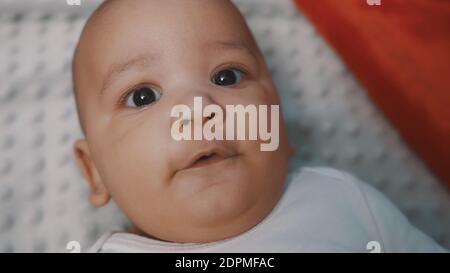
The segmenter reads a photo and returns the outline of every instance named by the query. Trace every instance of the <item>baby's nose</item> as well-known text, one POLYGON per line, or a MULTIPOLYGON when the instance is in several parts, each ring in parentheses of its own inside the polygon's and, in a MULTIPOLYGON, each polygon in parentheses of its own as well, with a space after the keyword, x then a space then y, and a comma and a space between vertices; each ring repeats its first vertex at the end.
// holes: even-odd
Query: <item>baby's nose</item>
POLYGON ((205 123, 210 120, 214 119, 216 117, 216 113, 212 111, 206 112, 205 109, 208 105, 213 105, 222 108, 215 103, 209 96, 190 96, 188 101, 183 101, 187 104, 181 104, 175 105, 171 114, 171 124, 177 128, 181 131, 185 127, 189 126, 192 133, 198 126, 201 130, 205 123))
MULTIPOLYGON (((194 124, 194 119, 190 117, 184 117, 174 122, 179 122, 180 130, 181 130, 186 126, 192 126, 192 124, 195 126, 199 126, 196 124, 194 124)), ((215 113, 211 113, 210 115, 204 116, 203 116, 201 125, 203 128, 203 126, 207 121, 212 119, 215 117, 215 113)))

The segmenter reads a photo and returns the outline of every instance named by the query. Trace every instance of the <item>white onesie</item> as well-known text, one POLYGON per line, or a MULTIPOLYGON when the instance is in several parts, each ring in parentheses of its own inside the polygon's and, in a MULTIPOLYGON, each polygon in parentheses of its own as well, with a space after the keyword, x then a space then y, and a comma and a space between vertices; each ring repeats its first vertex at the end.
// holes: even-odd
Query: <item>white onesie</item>
POLYGON ((249 230, 237 236, 223 240, 209 243, 174 243, 161 241, 123 232, 109 232, 101 237, 88 252, 273 252, 411 252, 442 252, 446 251, 426 235, 411 225, 405 216, 388 200, 379 192, 365 183, 358 180, 349 174, 329 168, 317 167, 304 167, 289 176, 283 195, 273 210, 259 223, 249 230))

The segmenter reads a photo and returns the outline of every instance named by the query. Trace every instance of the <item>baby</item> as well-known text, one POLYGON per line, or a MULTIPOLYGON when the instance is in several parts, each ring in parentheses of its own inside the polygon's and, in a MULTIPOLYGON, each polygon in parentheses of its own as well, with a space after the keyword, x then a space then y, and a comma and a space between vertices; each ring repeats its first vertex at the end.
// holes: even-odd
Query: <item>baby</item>
MULTIPOLYGON (((230 116, 211 112, 194 124, 192 116, 174 117, 172 113, 175 106, 184 104, 195 113, 194 98, 202 98, 202 107, 215 105, 217 109, 224 109, 229 105, 245 105, 268 106, 279 105, 279 97, 261 53, 244 19, 234 5, 228 0, 137 0, 131 1, 107 0, 95 11, 84 28, 75 53, 73 65, 73 79, 80 124, 85 137, 74 144, 75 156, 90 187, 90 202, 97 207, 105 205, 112 199, 133 223, 133 229, 127 232, 109 232, 101 237, 90 251, 95 252, 294 252, 312 251, 339 252, 358 252, 373 249, 383 251, 444 251, 436 243, 412 226, 396 208, 378 192, 347 174, 327 168, 302 168, 288 177, 287 166, 293 150, 288 141, 282 114, 276 120, 277 124, 258 124, 277 129, 277 148, 269 151, 261 151, 262 140, 222 139, 180 140, 173 137, 173 128, 201 128, 211 122, 224 122, 230 116)), ((273 114, 269 112, 269 122, 273 114)))

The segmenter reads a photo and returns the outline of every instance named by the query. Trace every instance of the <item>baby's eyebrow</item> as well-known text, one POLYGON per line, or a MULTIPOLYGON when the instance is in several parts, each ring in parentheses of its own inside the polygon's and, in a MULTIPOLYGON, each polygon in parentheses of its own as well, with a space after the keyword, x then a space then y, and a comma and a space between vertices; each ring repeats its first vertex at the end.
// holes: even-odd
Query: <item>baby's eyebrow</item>
POLYGON ((136 68, 143 69, 147 67, 152 63, 156 62, 160 59, 160 55, 155 54, 143 53, 144 54, 139 54, 125 61, 116 63, 112 65, 107 74, 103 82, 100 94, 101 96, 105 90, 112 82, 115 76, 131 69, 136 68))
POLYGON ((214 49, 214 48, 223 49, 227 49, 242 50, 256 58, 257 57, 254 52, 254 50, 251 50, 249 46, 244 42, 240 40, 209 40, 206 44, 207 47, 214 49))
MULTIPOLYGON (((159 61, 161 57, 159 54, 141 53, 125 61, 116 63, 112 65, 107 74, 103 82, 101 91, 99 96, 102 96, 104 92, 111 84, 116 76, 125 72, 129 70, 137 68, 140 69, 144 69, 152 63, 159 61)), ((257 59, 257 57, 254 52, 247 44, 242 41, 238 40, 208 40, 205 44, 206 50, 238 50, 243 51, 257 59)))

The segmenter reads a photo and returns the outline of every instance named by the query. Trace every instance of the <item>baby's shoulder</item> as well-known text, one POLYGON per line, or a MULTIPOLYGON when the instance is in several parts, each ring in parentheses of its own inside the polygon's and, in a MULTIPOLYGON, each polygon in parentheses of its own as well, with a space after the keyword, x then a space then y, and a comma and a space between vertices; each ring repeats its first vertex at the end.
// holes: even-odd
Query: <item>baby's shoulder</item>
POLYGON ((377 225, 377 220, 371 209, 366 197, 367 192, 365 184, 350 174, 335 169, 324 167, 303 167, 296 172, 291 174, 287 183, 280 210, 280 219, 284 219, 292 234, 298 234, 298 238, 313 249, 320 251, 328 251, 337 250, 354 252, 366 251, 366 244, 371 241, 382 241, 377 225))
POLYGON ((347 200, 355 199, 360 202, 364 200, 364 196, 371 186, 368 185, 347 172, 327 167, 302 167, 290 175, 287 184, 287 192, 295 199, 299 198, 299 195, 306 194, 312 197, 320 196, 321 202, 327 201, 329 202, 334 200, 338 201, 347 196, 347 200), (325 197, 329 197, 329 199, 324 199, 325 197))
POLYGON ((366 227, 368 233, 375 234, 379 232, 375 227, 380 225, 379 221, 389 215, 398 215, 397 210, 393 204, 380 192, 367 183, 360 180, 347 172, 326 167, 302 167, 297 172, 292 174, 287 184, 285 194, 285 202, 287 210, 300 211, 306 214, 314 213, 313 217, 330 223, 334 221, 347 225, 354 226, 366 227))
POLYGON ((343 244, 350 242, 360 246, 363 241, 378 241, 384 251, 418 251, 431 252, 444 250, 428 237, 410 224, 408 220, 394 204, 378 190, 347 172, 325 167, 303 167, 291 175, 287 185, 286 192, 285 209, 291 217, 297 217, 298 223, 311 223, 306 229, 318 231, 323 235, 329 235, 331 239, 341 238, 343 244))
POLYGON ((290 182, 293 182, 301 180, 304 181, 310 181, 308 182, 314 181, 314 183, 331 183, 335 186, 341 184, 345 184, 343 186, 355 186, 355 181, 358 180, 354 176, 347 172, 329 167, 325 167, 319 166, 321 167, 301 167, 295 171, 290 175, 290 182))
MULTIPOLYGON (((319 203, 331 208, 342 209, 354 213, 357 211, 364 215, 370 215, 371 221, 376 221, 380 215, 397 209, 387 197, 371 185, 359 179, 353 175, 347 172, 327 167, 302 167, 296 172, 292 174, 287 186, 287 191, 291 195, 290 199, 303 203, 303 199, 307 195, 311 203, 319 203)), ((366 216, 364 220, 369 220, 366 216)))
POLYGON ((361 180, 347 172, 327 167, 302 167, 298 171, 293 173, 288 181, 286 191, 287 199, 300 206, 309 206, 320 209, 326 212, 352 218, 359 217, 359 220, 372 223, 376 222, 379 215, 396 208, 383 194, 369 184, 361 180))

